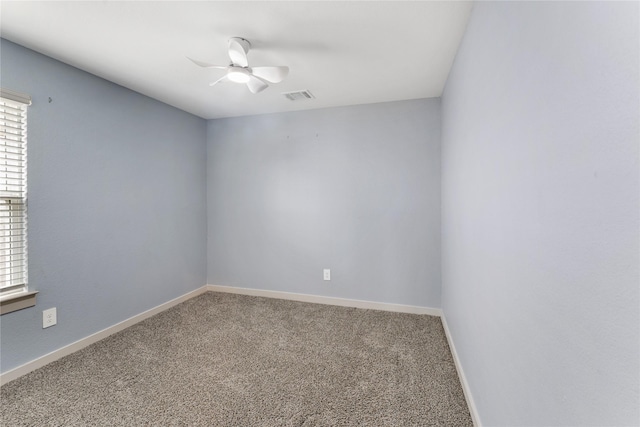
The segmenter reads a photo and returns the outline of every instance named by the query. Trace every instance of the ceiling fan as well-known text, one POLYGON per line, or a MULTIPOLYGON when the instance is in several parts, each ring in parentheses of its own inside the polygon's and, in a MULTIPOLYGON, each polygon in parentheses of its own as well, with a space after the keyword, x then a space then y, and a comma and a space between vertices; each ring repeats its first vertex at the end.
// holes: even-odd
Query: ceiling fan
POLYGON ((228 66, 214 65, 187 57, 190 60, 197 65, 206 68, 225 69, 227 74, 210 84, 211 87, 222 81, 227 80, 237 83, 245 83, 250 91, 254 94, 260 92, 268 87, 270 83, 279 83, 288 75, 289 69, 287 66, 271 66, 249 67, 247 55, 251 47, 249 40, 238 37, 229 38, 229 48, 228 52, 231 62, 228 66))

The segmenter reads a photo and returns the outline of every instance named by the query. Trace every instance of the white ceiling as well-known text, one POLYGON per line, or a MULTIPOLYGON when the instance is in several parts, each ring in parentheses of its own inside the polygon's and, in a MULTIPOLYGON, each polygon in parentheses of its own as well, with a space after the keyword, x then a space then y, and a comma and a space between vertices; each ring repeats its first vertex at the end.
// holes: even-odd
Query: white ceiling
POLYGON ((156 1, 2 1, 0 5, 0 35, 4 38, 206 119, 370 103, 440 96, 471 11, 471 2, 383 1, 288 1, 284 2, 156 1), (289 78, 254 96, 245 86, 227 82, 211 88, 208 84, 224 74, 224 70, 203 69, 186 60, 186 56, 217 64, 228 65, 227 40, 235 35, 250 40, 249 65, 286 65, 290 67, 289 78), (281 92, 309 89, 317 99, 296 101, 286 99, 281 92))

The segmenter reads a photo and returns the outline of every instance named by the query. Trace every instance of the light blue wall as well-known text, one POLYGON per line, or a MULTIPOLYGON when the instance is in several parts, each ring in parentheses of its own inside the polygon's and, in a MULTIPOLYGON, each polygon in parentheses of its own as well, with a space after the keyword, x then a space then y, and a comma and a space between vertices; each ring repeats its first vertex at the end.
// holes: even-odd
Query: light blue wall
POLYGON ((637 2, 477 2, 443 94, 442 189, 443 309, 482 420, 485 426, 608 426, 639 425, 639 304, 639 193, 639 6, 637 2))
POLYGON ((206 121, 6 41, 1 40, 1 83, 3 87, 30 94, 34 99, 28 115, 29 259, 30 288, 40 291, 36 307, 1 316, 1 368, 3 372, 22 364, 204 285, 206 274, 206 162, 206 121), (58 325, 42 330, 42 309, 57 307, 58 325))
POLYGON ((214 284, 432 307, 440 307, 440 99, 430 99, 215 120, 208 123, 208 283, 214 284), (322 281, 322 268, 331 268, 332 281, 322 281))

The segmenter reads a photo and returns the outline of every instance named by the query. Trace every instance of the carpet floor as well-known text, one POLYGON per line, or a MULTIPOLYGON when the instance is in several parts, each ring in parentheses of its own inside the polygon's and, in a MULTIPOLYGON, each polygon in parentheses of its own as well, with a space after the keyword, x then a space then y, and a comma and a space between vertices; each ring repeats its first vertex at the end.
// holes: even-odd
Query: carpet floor
POLYGON ((185 302, 7 384, 0 388, 0 426, 449 426, 473 426, 440 319, 436 317, 340 307, 220 293, 209 292, 185 302))

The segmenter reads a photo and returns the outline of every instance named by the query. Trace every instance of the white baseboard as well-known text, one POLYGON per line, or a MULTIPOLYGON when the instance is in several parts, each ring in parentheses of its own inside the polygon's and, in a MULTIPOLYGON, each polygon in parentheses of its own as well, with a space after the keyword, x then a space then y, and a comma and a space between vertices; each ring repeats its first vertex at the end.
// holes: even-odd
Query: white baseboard
POLYGON ((3 385, 37 369, 75 352, 96 342, 172 307, 187 300, 202 294, 209 290, 207 286, 202 287, 134 316, 63 347, 8 371, 0 375, 0 385, 3 385))
POLYGON ((475 427, 481 427, 480 418, 465 375, 454 344, 444 313, 441 314, 441 319, 447 340, 451 351, 458 376, 460 379, 463 391, 472 420, 475 427))
POLYGON ((263 297, 313 303, 358 308, 415 314, 420 314, 436 316, 440 317, 442 313, 441 309, 426 307, 386 303, 331 297, 277 291, 214 285, 209 284, 206 288, 210 291, 229 293, 263 297))

